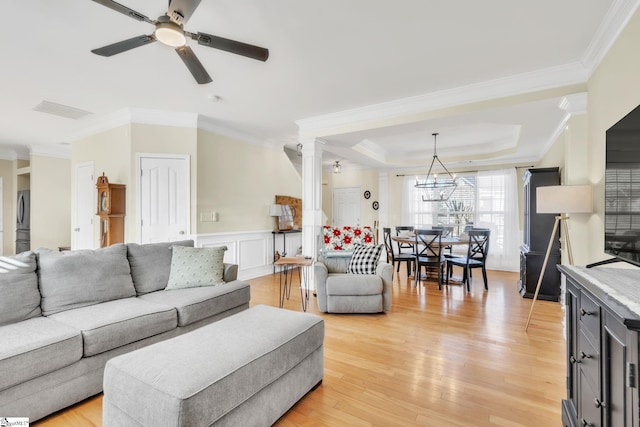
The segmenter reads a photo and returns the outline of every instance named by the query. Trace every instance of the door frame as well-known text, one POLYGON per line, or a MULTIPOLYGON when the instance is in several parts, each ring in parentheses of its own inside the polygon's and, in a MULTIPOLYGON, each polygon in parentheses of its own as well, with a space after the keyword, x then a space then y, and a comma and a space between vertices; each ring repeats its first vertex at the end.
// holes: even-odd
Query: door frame
POLYGON ((185 190, 187 195, 186 222, 185 238, 191 238, 191 172, 190 155, 186 154, 147 153, 136 153, 136 188, 137 192, 136 197, 136 218, 137 242, 141 244, 142 232, 142 191, 141 175, 142 169, 141 164, 144 158, 176 159, 186 161, 186 169, 185 190))
MULTIPOLYGON (((341 191, 354 191, 358 196, 357 201, 358 199, 358 208, 359 224, 357 225, 362 225, 363 222, 362 217, 362 204, 359 197, 362 192, 362 186, 347 186, 345 187, 334 187, 332 190, 332 216, 331 225, 335 227, 335 215, 336 211, 335 194, 336 190, 341 191)), ((357 224, 351 224, 351 226, 355 226, 357 224)))
MULTIPOLYGON (((91 180, 95 177, 95 161, 88 161, 75 164, 74 167, 74 208, 72 214, 72 233, 71 246, 74 250, 78 245, 78 237, 74 229, 78 227, 78 213, 79 197, 80 195, 78 185, 78 169, 89 166, 91 169, 91 180)), ((91 248, 95 248, 95 222, 92 217, 91 229, 90 227, 91 235, 91 248)), ((96 190, 94 185, 89 204, 91 207, 92 201, 96 201, 96 190)), ((95 213, 92 209, 90 213, 94 214, 95 213)))

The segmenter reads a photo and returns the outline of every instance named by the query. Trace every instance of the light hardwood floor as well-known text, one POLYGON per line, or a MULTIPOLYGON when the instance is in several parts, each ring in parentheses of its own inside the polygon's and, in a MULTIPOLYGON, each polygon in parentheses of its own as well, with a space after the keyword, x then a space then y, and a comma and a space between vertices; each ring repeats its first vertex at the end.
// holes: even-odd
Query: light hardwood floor
MULTIPOLYGON (((523 330, 532 300, 521 298, 517 291, 518 274, 489 271, 489 291, 484 290, 480 273, 476 272, 471 292, 466 293, 461 285, 451 285, 439 291, 435 282, 426 281, 423 287, 415 287, 402 268, 394 277, 392 309, 386 314, 362 315, 321 315, 325 320, 325 376, 321 386, 306 396, 278 421, 277 426, 386 426, 561 426, 560 401, 565 397, 565 341, 563 337, 563 310, 559 303, 541 301, 537 303, 528 332, 523 330)), ((35 423, 43 427, 101 426, 101 395, 35 423)), ((278 275, 270 275, 251 280, 251 304, 278 305, 278 275)), ((301 310, 299 292, 295 288, 285 305, 286 309, 301 310)), ((309 312, 318 313, 312 296, 309 312)))

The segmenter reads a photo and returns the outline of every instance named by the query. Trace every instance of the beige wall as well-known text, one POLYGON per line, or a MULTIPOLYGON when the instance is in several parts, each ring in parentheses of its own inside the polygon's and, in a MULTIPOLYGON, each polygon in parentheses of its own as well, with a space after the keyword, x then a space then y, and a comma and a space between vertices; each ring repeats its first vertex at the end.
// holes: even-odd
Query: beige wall
POLYGON ((332 224, 332 189, 339 188, 360 187, 361 191, 360 199, 361 203, 361 225, 368 225, 373 227, 374 221, 378 221, 378 211, 374 210, 372 206, 373 201, 380 201, 378 189, 379 185, 379 175, 377 170, 369 169, 355 169, 351 170, 343 168, 341 173, 333 174, 331 170, 323 171, 323 182, 327 181, 327 185, 323 185, 323 210, 328 218, 328 224, 332 224), (371 194, 370 199, 365 199, 363 193, 368 190, 371 194))
MULTIPOLYGON (((137 162, 140 154, 188 155, 190 159, 191 207, 191 234, 198 234, 231 231, 267 230, 274 228, 274 219, 268 216, 269 205, 274 203, 276 194, 301 197, 301 184, 299 176, 283 151, 269 148, 225 137, 203 130, 193 128, 139 124, 131 124, 112 129, 75 142, 72 149, 72 165, 94 160, 96 178, 104 172, 112 183, 121 183, 127 186, 127 212, 125 220, 125 242, 135 242, 139 240, 138 231, 139 220, 137 199, 138 195, 137 162), (219 222, 199 222, 201 212, 219 212, 219 222)), ((94 228, 97 242, 99 232, 97 224, 94 228)))
POLYGON ((640 11, 638 9, 589 80, 588 85, 588 180, 594 185, 594 214, 583 220, 587 225, 589 231, 586 241, 590 251, 587 262, 595 262, 609 257, 603 252, 604 227, 603 222, 604 200, 605 136, 606 130, 640 104, 640 55, 638 55, 638 40, 640 40, 640 11))
MULTIPOLYGON (((130 201, 129 197, 131 176, 130 164, 125 160, 130 158, 131 146, 131 132, 132 125, 124 125, 72 142, 71 169, 75 171, 75 166, 81 163, 94 161, 94 181, 104 173, 111 183, 119 183, 127 185, 127 214, 125 218, 125 241, 132 241, 130 235, 132 228, 129 222, 132 218, 129 214, 130 201)), ((94 222, 94 242, 100 242, 99 220, 94 222)), ((71 181, 71 194, 75 194, 75 182, 71 181)))
POLYGON ((197 216, 196 227, 191 229, 199 234, 231 231, 269 230, 275 228, 275 219, 269 216, 269 206, 274 203, 276 194, 300 198, 302 190, 301 179, 284 151, 261 146, 219 135, 199 129, 197 149, 197 216), (200 222, 200 213, 218 212, 219 222, 200 222))
POLYGON ((71 230, 71 222, 70 159, 65 159, 33 155, 30 162, 31 218, 30 225, 31 249, 42 247, 56 249, 60 246, 70 246, 71 230))

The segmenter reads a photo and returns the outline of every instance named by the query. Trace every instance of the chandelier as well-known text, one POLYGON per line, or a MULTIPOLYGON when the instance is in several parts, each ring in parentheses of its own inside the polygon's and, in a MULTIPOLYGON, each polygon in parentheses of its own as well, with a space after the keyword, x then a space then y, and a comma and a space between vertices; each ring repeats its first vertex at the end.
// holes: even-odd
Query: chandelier
POLYGON ((436 150, 436 138, 439 133, 433 133, 434 139, 434 152, 431 164, 426 178, 421 182, 416 176, 415 188, 423 190, 422 199, 424 202, 435 201, 447 201, 457 187, 457 179, 455 175, 451 174, 439 159, 436 150), (445 172, 446 175, 440 177, 435 173, 432 174, 432 169, 436 160, 445 172))

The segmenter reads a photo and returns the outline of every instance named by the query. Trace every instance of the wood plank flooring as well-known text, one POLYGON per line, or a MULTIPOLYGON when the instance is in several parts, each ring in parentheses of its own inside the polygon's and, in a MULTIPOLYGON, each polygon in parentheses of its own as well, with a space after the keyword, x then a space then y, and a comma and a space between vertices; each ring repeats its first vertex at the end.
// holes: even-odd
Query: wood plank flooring
MULTIPOLYGON (((518 274, 489 271, 489 291, 484 290, 480 273, 476 274, 470 294, 460 285, 451 285, 439 291, 435 282, 427 281, 417 288, 402 269, 394 275, 392 310, 385 314, 363 315, 336 315, 320 314, 325 320, 325 374, 323 384, 299 402, 277 422, 276 426, 448 426, 561 426, 560 401, 565 397, 565 341, 563 337, 563 311, 560 303, 537 301, 528 333, 523 332, 531 301, 521 298, 517 291, 518 274)), ((101 426, 101 396, 97 396, 33 424, 45 427, 70 427, 101 426)), ((278 305, 278 275, 270 275, 251 280, 251 304, 278 305)), ((285 301, 285 308, 301 311, 298 289, 292 289, 290 300, 285 301)), ((309 312, 319 313, 311 296, 309 312)))

